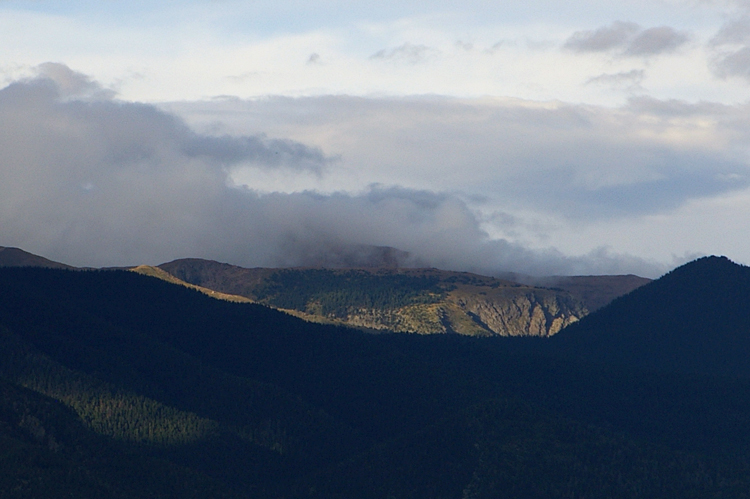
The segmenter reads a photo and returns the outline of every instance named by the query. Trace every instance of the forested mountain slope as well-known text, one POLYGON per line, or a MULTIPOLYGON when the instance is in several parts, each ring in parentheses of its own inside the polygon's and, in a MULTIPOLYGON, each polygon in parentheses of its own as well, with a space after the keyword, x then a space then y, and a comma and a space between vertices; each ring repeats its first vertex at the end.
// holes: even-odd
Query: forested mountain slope
POLYGON ((633 366, 650 369, 684 372, 750 376, 750 267, 738 265, 723 257, 705 257, 678 268, 657 280, 615 300, 611 304, 565 331, 550 343, 560 350, 579 359, 633 366))
POLYGON ((308 323, 260 305, 215 300, 196 290, 126 271, 69 271, 34 268, 0 268, 0 442, 0 497, 66 497, 80 489, 79 497, 309 497, 514 498, 615 497, 748 497, 750 489, 750 380, 651 373, 534 354, 550 342, 547 338, 468 337, 457 335, 373 335, 337 327, 308 323))
POLYGON ((244 296, 267 305, 296 312, 311 320, 324 320, 372 330, 428 334, 439 333, 456 333, 474 336, 550 336, 586 315, 587 311, 580 301, 564 290, 541 288, 474 274, 427 269, 370 268, 356 269, 250 269, 199 259, 184 259, 160 265, 161 269, 186 282, 225 293, 244 296))

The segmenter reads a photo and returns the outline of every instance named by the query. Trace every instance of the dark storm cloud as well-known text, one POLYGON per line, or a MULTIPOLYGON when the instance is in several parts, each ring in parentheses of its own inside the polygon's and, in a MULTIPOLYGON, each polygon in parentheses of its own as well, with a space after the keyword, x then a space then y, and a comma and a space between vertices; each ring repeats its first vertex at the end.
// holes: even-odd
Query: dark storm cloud
POLYGON ((579 53, 594 52, 611 52, 621 56, 649 56, 672 52, 689 41, 689 36, 668 26, 655 27, 643 29, 636 23, 617 21, 609 26, 601 27, 595 30, 579 31, 570 36, 562 47, 579 53))

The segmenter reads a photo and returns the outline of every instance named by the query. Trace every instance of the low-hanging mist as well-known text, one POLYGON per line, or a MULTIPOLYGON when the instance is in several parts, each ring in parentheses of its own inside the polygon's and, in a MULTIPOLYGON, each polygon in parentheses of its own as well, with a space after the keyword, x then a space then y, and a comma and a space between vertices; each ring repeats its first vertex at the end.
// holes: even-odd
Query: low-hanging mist
POLYGON ((245 266, 301 266, 332 260, 328 255, 363 246, 390 246, 409 254, 398 263, 492 273, 511 271, 530 274, 631 273, 654 276, 665 270, 661 265, 599 249, 580 257, 569 257, 554 249, 540 251, 500 238, 491 238, 482 227, 480 216, 460 196, 447 192, 374 184, 359 192, 265 192, 233 183, 232 170, 238 167, 296 175, 324 176, 339 159, 336 152, 282 137, 270 137, 261 132, 248 135, 196 133, 180 118, 153 105, 120 101, 88 77, 57 63, 40 65, 38 77, 17 81, 0 90, 0 217, 2 245, 17 246, 69 264, 84 266, 111 266, 161 262, 188 256, 214 259, 245 266))

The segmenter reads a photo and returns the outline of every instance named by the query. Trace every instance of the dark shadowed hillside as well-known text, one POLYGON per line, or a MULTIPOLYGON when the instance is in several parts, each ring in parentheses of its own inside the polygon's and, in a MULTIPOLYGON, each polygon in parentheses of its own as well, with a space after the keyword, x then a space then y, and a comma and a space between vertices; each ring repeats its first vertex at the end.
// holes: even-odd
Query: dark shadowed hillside
POLYGON ((648 369, 713 374, 750 376, 750 305, 750 268, 738 265, 723 257, 705 257, 680 267, 657 280, 615 300, 609 305, 566 330, 551 342, 557 348, 576 358, 599 362, 614 363, 648 369))
POLYGON ((191 497, 296 498, 373 497, 435 498, 704 497, 747 497, 750 486, 750 380, 649 373, 627 368, 578 362, 536 354, 551 340, 451 335, 373 335, 333 326, 309 323, 260 305, 216 300, 199 291, 128 271, 71 271, 36 268, 2 268, 0 272, 0 440, 0 497, 191 497))
POLYGON ((535 279, 536 284, 565 290, 585 304, 590 313, 601 308, 620 296, 627 294, 651 281, 652 280, 634 275, 601 275, 599 276, 558 276, 535 279))
POLYGON ((57 268, 63 268, 72 269, 73 267, 57 262, 52 261, 40 256, 29 253, 18 248, 8 247, 0 247, 0 267, 34 267, 57 268))

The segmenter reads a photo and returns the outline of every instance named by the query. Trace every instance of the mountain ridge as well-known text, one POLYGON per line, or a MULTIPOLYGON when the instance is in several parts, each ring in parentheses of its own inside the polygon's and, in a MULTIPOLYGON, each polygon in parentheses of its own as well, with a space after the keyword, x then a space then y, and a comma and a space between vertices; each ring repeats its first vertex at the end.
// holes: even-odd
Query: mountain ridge
MULTIPOLYGON (((155 266, 122 267, 168 280, 177 279, 187 286, 197 286, 201 291, 214 297, 234 301, 260 301, 309 321, 354 326, 370 332, 388 331, 426 333, 457 333, 473 335, 550 336, 616 297, 638 287, 648 280, 634 276, 555 276, 540 278, 507 274, 513 281, 467 273, 403 267, 409 260, 409 254, 390 247, 358 246, 340 250, 332 268, 326 267, 328 260, 315 267, 284 269, 257 268, 253 269, 196 258, 181 259, 155 266), (318 270, 334 273, 359 272, 392 276, 423 275, 428 272, 442 280, 461 280, 463 289, 458 291, 438 290, 446 300, 426 299, 434 304, 414 304, 397 310, 390 308, 386 310, 365 306, 351 307, 343 317, 323 314, 317 305, 284 307, 271 303, 272 297, 261 300, 256 296, 258 289, 282 272, 310 272, 318 270), (499 287, 506 288, 504 293, 496 292, 499 287), (509 289, 525 287, 524 292, 509 289)), ((76 268, 15 248, 0 247, 0 266, 29 266, 72 269, 76 268)))
POLYGON ((557 348, 579 359, 633 365, 648 369, 750 376, 750 366, 745 360, 750 357, 750 310, 745 301, 750 294, 750 267, 737 264, 725 257, 707 256, 676 268, 659 279, 614 300, 608 305, 565 331, 551 342, 557 348))
POLYGON ((587 314, 586 309, 567 291, 535 287, 477 274, 430 269, 399 268, 395 269, 373 268, 347 269, 297 268, 286 269, 246 268, 202 259, 183 259, 161 264, 159 268, 188 283, 226 293, 239 295, 276 308, 295 311, 312 320, 327 320, 375 331, 381 330, 416 333, 457 333, 471 335, 550 336, 587 314))
POLYGON ((73 269, 74 267, 61 263, 53 261, 48 259, 25 251, 19 248, 13 247, 4 247, 0 246, 0 267, 39 267, 50 268, 73 269))
MULTIPOLYGON (((0 494, 26 486, 28 477, 37 477, 37 488, 19 489, 54 499, 84 486, 84 496, 175 498, 182 497, 303 498, 378 497, 510 499, 582 497, 748 497, 750 488, 750 379, 646 372, 623 365, 618 367, 532 353, 530 348, 552 343, 573 328, 551 338, 470 337, 455 335, 371 335, 355 330, 307 323, 258 304, 214 300, 199 290, 126 271, 73 271, 38 268, 4 268, 0 270, 0 370, 0 391, 8 396, 0 405, 0 464, 0 494), (93 477, 88 481, 56 481, 58 476, 93 477)), ((735 281, 735 267, 730 266, 723 280, 735 281)), ((589 317, 606 314, 607 307, 589 317)), ((685 273, 692 280, 701 273, 685 273)))

